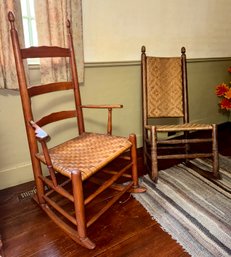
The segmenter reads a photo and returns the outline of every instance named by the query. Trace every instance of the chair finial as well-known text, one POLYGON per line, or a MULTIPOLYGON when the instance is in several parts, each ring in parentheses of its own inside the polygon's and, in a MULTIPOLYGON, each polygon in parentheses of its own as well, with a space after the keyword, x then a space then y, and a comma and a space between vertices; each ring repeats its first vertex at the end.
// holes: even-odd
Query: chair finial
POLYGON ((11 29, 15 28, 14 27, 15 17, 12 11, 9 11, 8 14, 8 19, 11 25, 11 29))
POLYGON ((144 54, 146 51, 146 47, 144 46, 142 46, 141 49, 142 54, 144 54))
POLYGON ((67 19, 67 23, 66 24, 68 32, 70 33, 71 27, 71 23, 69 19, 67 19))
POLYGON ((186 53, 186 48, 184 47, 181 48, 181 53, 184 54, 186 53))

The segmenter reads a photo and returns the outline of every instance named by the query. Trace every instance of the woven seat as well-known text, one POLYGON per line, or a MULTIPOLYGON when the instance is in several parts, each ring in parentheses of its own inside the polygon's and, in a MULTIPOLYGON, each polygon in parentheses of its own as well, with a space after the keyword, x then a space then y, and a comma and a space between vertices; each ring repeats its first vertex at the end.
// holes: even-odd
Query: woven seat
POLYGON ((213 161, 213 176, 219 179, 219 168, 217 142, 217 128, 216 124, 201 124, 189 122, 188 99, 186 62, 185 47, 181 48, 181 57, 161 57, 147 56, 145 47, 143 45, 141 58, 142 66, 142 91, 143 113, 143 137, 144 163, 147 171, 153 181, 157 182, 158 176, 158 161, 162 159, 181 159, 187 163, 187 159, 199 157, 204 158, 210 157, 213 161), (210 133, 210 138, 195 137, 195 131, 206 131, 210 133), (209 150, 202 152, 200 148, 195 150, 197 143, 202 143, 208 145, 209 150), (181 135, 176 133, 181 131, 181 135), (165 133, 164 137, 161 133, 165 133), (183 149, 180 152, 179 148, 183 149))
MULTIPOLYGON (((70 178, 73 171, 78 169, 81 172, 82 180, 86 179, 117 157, 122 153, 127 150, 131 147, 131 143, 127 139, 123 137, 103 135, 104 134, 88 133, 84 133, 79 136, 53 148, 49 149, 49 153, 53 167, 57 171, 70 178)), ((44 163, 46 163, 45 158, 43 153, 35 155, 44 163)))
MULTIPOLYGON (((9 12, 8 17, 11 25, 10 29, 17 72, 24 119, 36 188, 36 201, 47 215, 77 243, 89 249, 94 249, 96 245, 88 236, 88 227, 98 220, 117 201, 127 192, 140 193, 146 190, 138 185, 137 159, 136 146, 136 135, 132 133, 126 137, 112 136, 112 110, 122 108, 121 104, 103 105, 82 105, 75 58, 70 21, 67 22, 67 39, 68 47, 52 46, 39 46, 27 48, 20 48, 18 34, 15 25, 15 19, 13 13, 9 12), (29 84, 23 62, 29 58, 49 58, 57 64, 60 59, 68 64, 70 80, 34 86, 29 84), (88 133, 85 129, 83 109, 105 109, 108 115, 104 133, 88 133), (74 123, 68 122, 76 133, 76 138, 66 140, 70 127, 64 123, 69 119, 73 119, 74 123), (56 133, 52 137, 43 129, 45 127, 56 133), (60 102, 62 107, 73 106, 73 109, 60 110, 60 102), (53 147, 49 150, 49 139, 53 147), (56 137, 63 143, 56 143, 56 137), (107 202, 101 199, 106 196, 107 202), (63 136, 62 131, 66 134, 62 141, 63 136), (46 106, 52 106, 51 110, 46 106), (113 161, 113 165, 109 164, 113 161)), ((55 65, 57 70, 59 65, 55 65)))
POLYGON ((175 132, 182 131, 191 131, 196 130, 194 131, 201 130, 210 130, 212 129, 212 125, 208 124, 204 124, 188 123, 183 123, 185 124, 166 125, 157 125, 156 127, 157 131, 161 132, 166 132, 166 131, 170 132, 177 131, 175 132))

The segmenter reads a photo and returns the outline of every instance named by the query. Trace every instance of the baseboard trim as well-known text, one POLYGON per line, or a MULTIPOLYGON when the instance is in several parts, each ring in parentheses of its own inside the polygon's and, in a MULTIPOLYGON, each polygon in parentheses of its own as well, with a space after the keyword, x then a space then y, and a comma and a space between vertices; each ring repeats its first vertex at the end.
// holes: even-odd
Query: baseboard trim
POLYGON ((0 190, 3 189, 18 185, 26 182, 31 181, 34 179, 33 174, 32 167, 30 163, 28 163, 16 167, 10 168, 12 169, 2 170, 0 172, 0 190))
POLYGON ((219 124, 218 125, 218 129, 220 130, 229 129, 227 128, 231 129, 231 122, 229 121, 219 124))

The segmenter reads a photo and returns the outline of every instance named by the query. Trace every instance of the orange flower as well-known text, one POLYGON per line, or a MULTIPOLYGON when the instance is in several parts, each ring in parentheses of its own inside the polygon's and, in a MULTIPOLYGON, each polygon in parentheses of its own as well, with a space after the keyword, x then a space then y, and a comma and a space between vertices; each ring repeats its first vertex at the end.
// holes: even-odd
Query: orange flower
MULTIPOLYGON (((225 84, 224 82, 216 86, 215 94, 216 92, 216 94, 220 99, 219 105, 222 110, 225 111, 229 111, 227 112, 231 113, 231 81, 229 85, 225 84)), ((228 72, 231 73, 231 65, 228 69, 228 72)))
POLYGON ((230 99, 231 99, 231 88, 229 88, 229 90, 224 94, 225 98, 230 99))
POLYGON ((230 110, 231 108, 231 102, 227 99, 225 98, 221 100, 220 105, 221 109, 223 109, 230 110))
POLYGON ((216 86, 216 95, 219 96, 224 96, 226 92, 230 91, 229 90, 229 86, 228 88, 227 84, 223 83, 221 84, 220 84, 216 86))

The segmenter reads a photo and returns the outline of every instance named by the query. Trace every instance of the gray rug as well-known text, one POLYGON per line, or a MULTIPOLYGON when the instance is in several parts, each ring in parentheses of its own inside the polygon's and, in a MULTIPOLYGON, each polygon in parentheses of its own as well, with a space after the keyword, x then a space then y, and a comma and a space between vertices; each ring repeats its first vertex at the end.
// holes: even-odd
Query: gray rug
MULTIPOLYGON (((181 164, 159 172, 158 184, 154 184, 147 175, 143 179, 142 184, 147 188, 147 192, 143 194, 135 194, 133 195, 146 209, 150 214, 161 226, 168 233, 192 256, 198 257, 225 256, 231 256, 231 159, 220 155, 220 171, 222 178, 221 180, 209 180, 201 176, 191 168, 181 164)), ((197 167, 203 168, 211 171, 211 163, 209 160, 195 159, 190 162, 197 167)))

